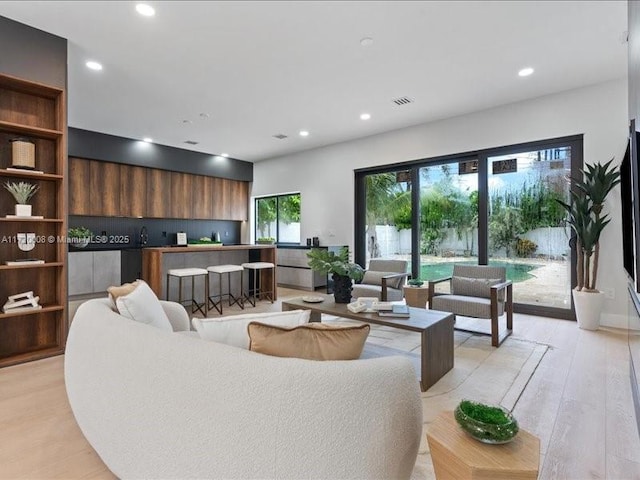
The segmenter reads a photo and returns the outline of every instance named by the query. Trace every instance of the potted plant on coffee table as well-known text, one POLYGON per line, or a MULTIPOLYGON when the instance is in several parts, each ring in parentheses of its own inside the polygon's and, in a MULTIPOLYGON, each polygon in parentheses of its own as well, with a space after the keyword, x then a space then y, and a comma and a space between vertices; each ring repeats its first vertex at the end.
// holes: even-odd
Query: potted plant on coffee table
POLYGON ((336 303, 349 303, 351 300, 351 296, 353 281, 361 281, 364 275, 364 269, 359 265, 349 261, 349 252, 347 247, 342 247, 337 254, 327 249, 313 248, 307 255, 309 259, 309 267, 313 270, 325 275, 332 274, 334 297, 336 303))
POLYGON ((575 233, 577 285, 572 292, 578 325, 582 329, 594 330, 598 329, 604 296, 596 287, 597 280, 601 233, 610 221, 607 214, 602 214, 604 203, 608 194, 620 181, 620 173, 618 167, 612 165, 613 159, 603 165, 599 163, 588 165, 582 170, 583 178, 574 180, 574 188, 571 192, 570 203, 559 202, 567 212, 567 222, 575 233))

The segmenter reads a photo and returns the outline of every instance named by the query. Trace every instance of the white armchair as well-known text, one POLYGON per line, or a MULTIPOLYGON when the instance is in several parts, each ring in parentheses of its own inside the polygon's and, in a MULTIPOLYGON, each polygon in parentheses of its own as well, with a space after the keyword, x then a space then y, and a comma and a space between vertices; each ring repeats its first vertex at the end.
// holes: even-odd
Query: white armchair
POLYGON ((408 261, 404 260, 370 259, 369 269, 365 273, 361 283, 353 285, 352 298, 365 297, 376 297, 381 301, 394 301, 403 299, 403 288, 410 273, 407 273, 408 261))

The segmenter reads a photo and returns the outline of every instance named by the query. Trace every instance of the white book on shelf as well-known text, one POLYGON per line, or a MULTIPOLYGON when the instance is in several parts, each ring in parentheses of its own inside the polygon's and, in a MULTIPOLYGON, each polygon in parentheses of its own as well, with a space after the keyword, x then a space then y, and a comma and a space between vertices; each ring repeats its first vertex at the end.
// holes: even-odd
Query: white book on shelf
POLYGON ((44 174, 44 171, 36 170, 34 170, 23 168, 7 167, 6 170, 9 171, 24 173, 39 174, 44 174))
POLYGON ((32 298, 35 292, 31 291, 26 291, 28 292, 25 292, 8 296, 8 300, 13 301, 23 298, 32 298))
POLYGON ((40 264, 44 264, 45 262, 44 260, 38 259, 24 259, 22 260, 9 260, 5 261, 5 264, 11 266, 27 265, 40 264))
POLYGON ((8 214, 4 217, 8 218, 23 219, 44 219, 44 216, 22 216, 10 214, 8 214))
POLYGON ((42 305, 38 305, 34 306, 27 306, 9 309, 4 309, 3 307, 3 312, 6 313, 16 313, 25 311, 29 311, 42 309, 42 305))

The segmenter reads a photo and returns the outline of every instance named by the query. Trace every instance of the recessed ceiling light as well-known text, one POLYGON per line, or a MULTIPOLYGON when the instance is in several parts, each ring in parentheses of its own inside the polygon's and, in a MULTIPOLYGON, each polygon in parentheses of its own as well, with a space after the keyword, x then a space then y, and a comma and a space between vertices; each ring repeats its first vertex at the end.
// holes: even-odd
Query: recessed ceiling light
POLYGON ((190 124, 194 123, 191 121, 193 120, 186 119, 182 120, 182 123, 185 124, 190 124))
POLYGON ((86 64, 87 67, 93 70, 98 71, 102 70, 102 68, 103 68, 101 64, 95 61, 87 61, 86 64))
POLYGON ((300 131, 299 134, 300 136, 305 137, 309 136, 309 132, 304 130, 300 131))
POLYGON ((229 154, 227 153, 222 153, 221 156, 227 158, 229 157, 229 154))
POLYGON ((206 119, 210 117, 210 114, 206 113, 200 113, 199 115, 201 118, 206 119))
POLYGON ((150 17, 155 15, 155 9, 149 5, 147 4, 142 4, 142 3, 136 5, 136 11, 141 15, 150 17))
POLYGON ((363 120, 369 120, 371 117, 371 115, 367 113, 364 113, 360 115, 360 119, 363 120))
POLYGON ((534 69, 530 67, 526 67, 526 68, 521 69, 518 73, 519 76, 524 77, 531 75, 534 71, 534 69))
POLYGON ((144 139, 143 137, 143 142, 148 143, 152 143, 153 141, 153 139, 149 137, 145 137, 144 139))
POLYGON ((367 47, 372 45, 373 43, 373 39, 370 37, 365 37, 360 40, 360 45, 364 47, 367 47))

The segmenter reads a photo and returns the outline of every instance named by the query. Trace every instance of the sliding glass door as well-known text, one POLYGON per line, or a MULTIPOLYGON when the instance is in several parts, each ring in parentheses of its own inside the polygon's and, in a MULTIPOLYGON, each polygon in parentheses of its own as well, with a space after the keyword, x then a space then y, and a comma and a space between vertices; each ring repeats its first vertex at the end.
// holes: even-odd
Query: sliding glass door
POLYGON ((506 266, 507 278, 513 281, 514 303, 561 308, 571 308, 571 254, 569 246, 571 231, 564 223, 565 212, 557 200, 567 202, 570 185, 567 180, 571 172, 571 146, 553 148, 488 157, 488 202, 489 206, 488 227, 489 265, 506 266))
POLYGON ((365 269, 371 258, 391 258, 411 260, 412 216, 411 187, 411 172, 403 170, 376 174, 366 176, 365 183, 365 217, 366 221, 362 232, 366 243, 365 269))
POLYGON ((514 308, 516 312, 546 315, 561 318, 572 318, 571 289, 574 284, 574 254, 570 247, 571 230, 564 223, 565 215, 557 200, 568 201, 572 177, 577 176, 582 165, 582 135, 485 150, 459 156, 455 155, 406 163, 399 167, 356 171, 356 222, 355 260, 365 266, 372 257, 411 258, 411 276, 425 280, 433 280, 450 276, 455 263, 506 266, 507 278, 513 281, 514 308))
POLYGON ((476 158, 463 161, 423 167, 419 169, 420 189, 420 270, 419 275, 421 280, 434 280, 452 275, 453 263, 478 264, 478 162, 476 158))

